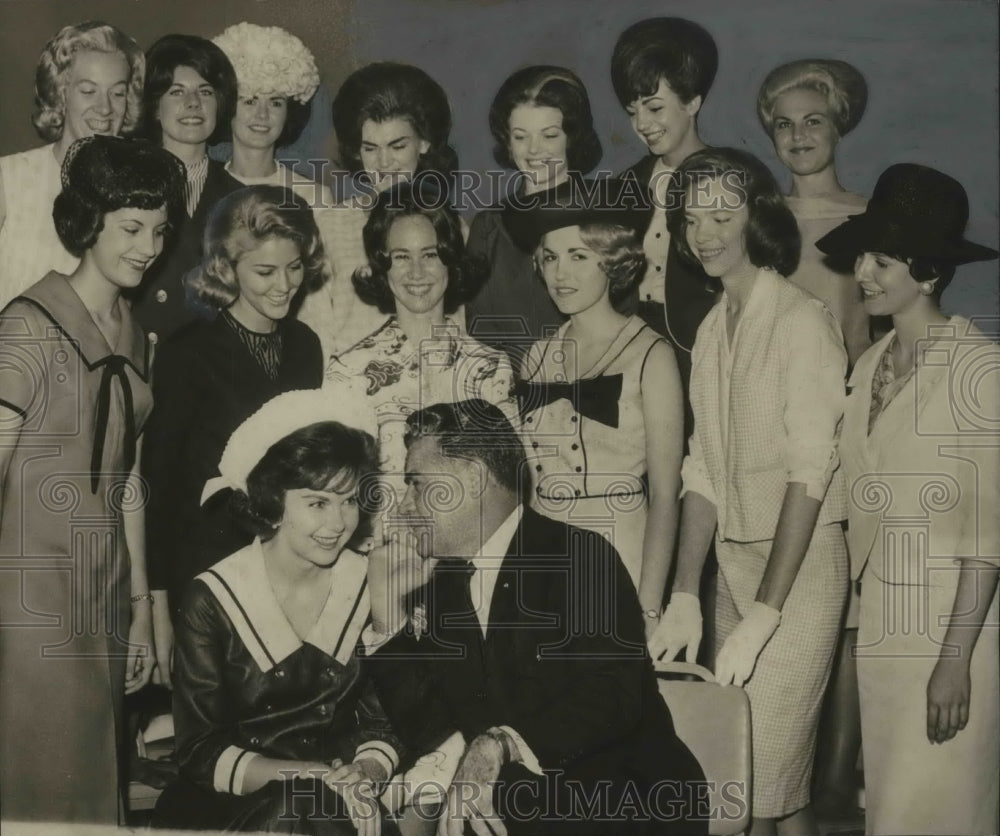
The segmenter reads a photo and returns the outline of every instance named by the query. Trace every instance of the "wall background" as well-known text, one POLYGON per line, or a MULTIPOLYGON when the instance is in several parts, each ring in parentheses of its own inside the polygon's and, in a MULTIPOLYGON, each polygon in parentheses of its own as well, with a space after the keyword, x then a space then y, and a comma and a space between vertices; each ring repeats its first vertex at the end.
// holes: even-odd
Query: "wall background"
MULTIPOLYGON (((720 50, 720 70, 700 116, 701 133, 708 143, 743 147, 764 159, 784 183, 788 180, 756 118, 754 106, 759 85, 770 68, 797 57, 834 57, 851 62, 867 76, 871 93, 863 122, 840 144, 838 171, 846 188, 869 195, 879 173, 894 162, 910 161, 931 165, 956 177, 970 193, 970 239, 998 247, 998 22, 996 0, 673 0, 668 7, 658 0, 431 0, 0 0, 0 154, 39 144, 30 123, 34 70, 41 47, 63 25, 91 18, 104 19, 130 33, 145 49, 159 36, 175 30, 212 37, 229 24, 243 20, 285 27, 299 36, 315 54, 325 86, 316 105, 307 154, 336 155, 329 127, 328 99, 348 72, 367 61, 393 59, 421 65, 447 89, 454 110, 454 142, 464 169, 494 169, 487 123, 488 106, 499 84, 516 67, 537 63, 563 64, 575 70, 587 84, 605 152, 602 168, 619 171, 644 153, 613 93, 609 75, 610 52, 619 32, 637 19, 665 14, 689 17, 705 26, 715 37, 720 50)), ((963 266, 943 299, 948 311, 1000 319, 997 262, 963 266)))

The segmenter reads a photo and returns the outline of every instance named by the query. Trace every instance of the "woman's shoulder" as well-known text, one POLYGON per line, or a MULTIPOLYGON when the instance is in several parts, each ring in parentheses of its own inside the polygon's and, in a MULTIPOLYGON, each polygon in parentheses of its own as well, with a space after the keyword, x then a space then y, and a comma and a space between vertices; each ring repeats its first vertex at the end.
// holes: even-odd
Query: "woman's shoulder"
POLYGON ((58 166, 53 150, 53 144, 49 144, 6 155, 0 156, 0 173, 4 174, 20 169, 28 170, 37 169, 48 166, 50 157, 52 167, 58 166))
POLYGON ((320 350, 320 340, 312 328, 300 320, 291 317, 287 317, 280 322, 280 328, 284 339, 307 350, 320 350))

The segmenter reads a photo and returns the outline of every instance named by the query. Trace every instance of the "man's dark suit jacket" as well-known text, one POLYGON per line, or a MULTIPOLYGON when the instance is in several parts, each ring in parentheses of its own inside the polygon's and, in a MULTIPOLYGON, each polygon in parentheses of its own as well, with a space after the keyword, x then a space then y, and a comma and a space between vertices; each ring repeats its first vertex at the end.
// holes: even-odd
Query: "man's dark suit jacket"
MULTIPOLYGON (((589 795, 604 781, 611 787, 600 807, 614 819, 627 784, 642 797, 664 782, 701 781, 704 777, 694 757, 676 736, 669 712, 660 696, 645 644, 641 613, 635 589, 615 550, 601 536, 554 521, 527 508, 498 573, 485 640, 468 596, 468 574, 439 564, 426 591, 427 632, 401 632, 368 658, 384 708, 404 742, 420 753, 432 749, 456 729, 469 741, 493 726, 509 726, 520 734, 545 771, 558 770, 566 783, 540 802, 563 820, 521 828, 507 815, 510 833, 700 833, 705 825, 671 821, 638 821, 632 808, 624 809, 621 821, 600 821, 602 810, 567 809, 569 783, 574 782, 589 795)), ((664 820, 677 812, 671 806, 686 796, 675 785, 661 790, 657 802, 664 820)), ((524 811, 526 793, 518 798, 518 810, 524 811)), ((522 768, 516 776, 533 781, 522 768)))

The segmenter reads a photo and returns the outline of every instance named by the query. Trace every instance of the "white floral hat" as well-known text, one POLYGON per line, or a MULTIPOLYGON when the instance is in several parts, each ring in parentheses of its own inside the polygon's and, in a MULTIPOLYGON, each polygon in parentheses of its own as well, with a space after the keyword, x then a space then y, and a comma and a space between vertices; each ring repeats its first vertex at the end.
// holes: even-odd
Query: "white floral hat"
POLYGON ((273 445, 296 430, 321 422, 336 421, 348 427, 366 432, 377 438, 377 423, 375 413, 368 405, 363 392, 356 394, 339 389, 335 395, 327 389, 289 391, 272 398, 238 427, 230 437, 219 463, 219 476, 206 481, 201 498, 201 504, 222 489, 229 488, 246 492, 248 475, 273 445))
POLYGON ((311 99, 319 85, 320 78, 313 55, 300 39, 280 27, 269 27, 244 22, 228 27, 212 41, 226 54, 233 66, 237 77, 239 95, 244 97, 270 95, 287 97, 304 104, 311 99))

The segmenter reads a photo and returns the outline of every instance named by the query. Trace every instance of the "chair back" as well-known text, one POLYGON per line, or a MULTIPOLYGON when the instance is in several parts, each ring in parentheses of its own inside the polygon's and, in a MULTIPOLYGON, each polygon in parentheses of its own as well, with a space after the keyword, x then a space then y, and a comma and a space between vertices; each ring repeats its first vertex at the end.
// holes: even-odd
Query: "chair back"
POLYGON ((750 825, 752 795, 751 724, 749 699, 743 689, 733 685, 719 686, 711 672, 699 665, 683 662, 656 662, 655 666, 660 693, 670 710, 677 735, 689 748, 700 764, 708 782, 711 814, 709 829, 710 836, 733 836, 746 830, 750 825), (698 676, 698 681, 670 678, 677 675, 698 676))

